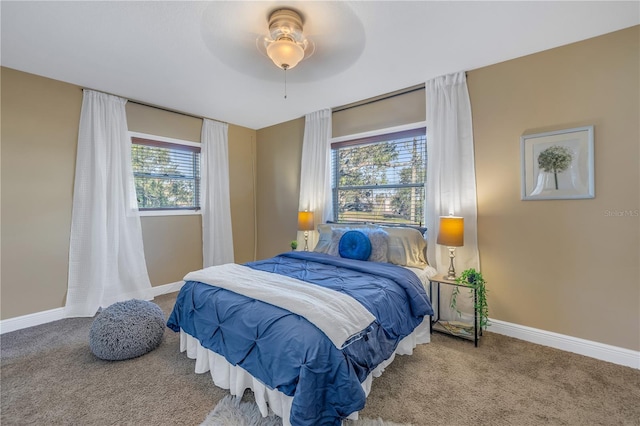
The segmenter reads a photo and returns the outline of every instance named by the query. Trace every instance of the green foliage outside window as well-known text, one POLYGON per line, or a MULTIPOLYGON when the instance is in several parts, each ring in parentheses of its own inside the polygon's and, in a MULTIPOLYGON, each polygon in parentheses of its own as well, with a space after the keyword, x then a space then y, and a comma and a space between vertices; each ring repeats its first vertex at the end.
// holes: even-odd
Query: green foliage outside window
MULTIPOLYGON (((386 170, 397 157, 395 146, 387 142, 352 147, 339 150, 338 154, 339 162, 339 187, 349 187, 371 185, 382 185, 387 184, 386 170)), ((338 199, 341 210, 352 211, 363 211, 368 212, 372 210, 375 203, 374 193, 372 189, 355 189, 338 192, 338 199)))
POLYGON ((180 151, 152 146, 132 144, 132 161, 137 198, 140 209, 199 209, 199 152, 180 151))
POLYGON ((424 135, 418 136, 405 136, 356 145, 348 144, 344 146, 334 147, 334 210, 339 221, 366 221, 407 223, 418 224, 423 222, 424 185, 426 162, 426 144, 424 135))

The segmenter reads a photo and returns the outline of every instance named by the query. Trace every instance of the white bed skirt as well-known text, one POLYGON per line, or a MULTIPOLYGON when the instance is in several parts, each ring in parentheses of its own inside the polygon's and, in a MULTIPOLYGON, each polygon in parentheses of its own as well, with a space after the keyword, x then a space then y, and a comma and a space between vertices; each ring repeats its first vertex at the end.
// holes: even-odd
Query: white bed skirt
MULTIPOLYGON (((277 390, 268 387, 239 366, 233 366, 222 356, 201 346, 198 340, 180 329, 180 352, 186 352, 188 357, 196 360, 195 373, 201 374, 209 371, 215 385, 224 389, 229 389, 231 394, 241 397, 247 387, 254 392, 256 402, 263 417, 267 416, 272 412, 283 419, 283 426, 290 426, 289 416, 293 398, 277 390)), ((380 364, 365 380, 362 385, 366 395, 370 392, 372 382, 374 377, 379 377, 387 366, 394 360, 396 354, 403 355, 411 355, 416 345, 430 342, 430 317, 425 317, 424 321, 415 329, 413 333, 402 340, 390 358, 380 364)), ((358 412, 351 414, 348 418, 354 420, 358 419, 358 412)))

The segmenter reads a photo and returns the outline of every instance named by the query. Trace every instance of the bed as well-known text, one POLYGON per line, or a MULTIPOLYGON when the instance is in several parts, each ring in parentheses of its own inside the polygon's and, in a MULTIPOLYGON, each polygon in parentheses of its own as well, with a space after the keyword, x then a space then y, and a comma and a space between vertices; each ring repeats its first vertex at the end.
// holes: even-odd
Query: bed
POLYGON ((401 230, 374 226, 361 227, 333 225, 319 225, 320 239, 313 252, 287 252, 271 258, 241 265, 231 264, 216 266, 187 274, 167 324, 174 331, 180 333, 180 350, 196 361, 196 373, 210 372, 215 384, 240 397, 248 387, 252 389, 261 412, 265 416, 272 412, 283 418, 283 425, 340 425, 344 418, 357 418, 357 412, 363 409, 373 378, 379 376, 397 354, 411 354, 415 345, 429 342, 429 316, 434 314, 424 287, 429 276, 435 272, 423 261, 426 242, 419 231, 409 228, 401 230), (364 259, 351 257, 363 244, 371 246, 364 259), (347 237, 356 237, 357 243, 346 247, 347 237))

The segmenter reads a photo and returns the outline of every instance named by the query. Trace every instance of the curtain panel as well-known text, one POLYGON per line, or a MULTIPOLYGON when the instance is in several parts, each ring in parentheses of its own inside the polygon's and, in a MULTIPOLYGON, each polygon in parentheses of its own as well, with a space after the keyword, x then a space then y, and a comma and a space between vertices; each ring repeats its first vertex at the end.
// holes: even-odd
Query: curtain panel
POLYGON ((439 273, 444 273, 448 270, 449 256, 447 247, 436 244, 440 216, 454 215, 464 217, 464 246, 456 248, 455 267, 458 274, 469 267, 479 270, 479 257, 477 239, 477 206, 474 149, 471 108, 465 73, 461 72, 432 79, 426 83, 427 143, 428 160, 425 201, 425 220, 428 230, 428 251, 427 255, 429 264, 437 269, 439 273))
POLYGON ((203 119, 201 141, 202 145, 201 150, 201 201, 203 236, 203 267, 211 266, 234 262, 234 254, 230 202, 229 178, 228 141, 228 124, 214 121, 209 119, 203 119))
POLYGON ((145 261, 140 221, 131 162, 131 143, 128 132, 125 110, 126 99, 84 89, 79 129, 70 239, 68 289, 65 310, 65 317, 93 316, 100 307, 106 307, 114 303, 134 298, 148 300, 152 298, 151 287, 145 261))
MULTIPOLYGON (((301 161, 300 191, 299 200, 299 211, 310 211, 314 213, 314 226, 317 230, 317 224, 325 223, 333 218, 331 181, 331 150, 330 146, 331 130, 331 109, 324 109, 306 115, 301 161)), ((308 242, 309 250, 313 250, 319 237, 317 231, 310 231, 308 242)), ((298 241, 304 241, 304 233, 300 230, 297 236, 298 241)), ((302 248, 303 244, 298 246, 302 248)))

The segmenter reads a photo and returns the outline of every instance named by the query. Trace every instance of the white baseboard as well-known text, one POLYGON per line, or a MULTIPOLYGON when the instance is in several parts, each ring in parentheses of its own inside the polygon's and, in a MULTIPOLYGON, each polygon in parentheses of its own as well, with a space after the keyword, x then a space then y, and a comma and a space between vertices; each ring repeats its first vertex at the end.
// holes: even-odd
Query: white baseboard
POLYGON ((636 351, 565 335, 498 320, 490 319, 490 325, 487 330, 488 331, 516 338, 522 340, 586 356, 624 366, 628 366, 636 369, 640 369, 640 351, 636 351))
POLYGON ((58 308, 49 310, 7 319, 0 321, 0 334, 2 334, 30 327, 42 324, 59 320, 64 318, 64 308, 58 308))
MULTIPOLYGON (((490 326, 487 331, 512 337, 533 343, 558 349, 633 368, 640 369, 640 352, 605 344, 556 333, 498 320, 490 319, 490 326)), ((64 307, 8 319, 0 321, 0 334, 59 320, 64 318, 64 307)), ((159 286, 152 287, 153 297, 179 291, 184 284, 184 280, 159 286)))
POLYGON ((180 291, 180 290, 185 283, 184 281, 176 282, 158 286, 152 287, 152 291, 153 297, 155 297, 166 294, 180 291))
MULTIPOLYGON (((49 310, 17 317, 11 318, 0 321, 0 334, 6 333, 30 327, 42 324, 59 320, 64 318, 64 308, 57 308, 49 310)), ((184 281, 181 281, 152 287, 152 295, 155 297, 166 294, 179 291, 184 284, 184 281)))

